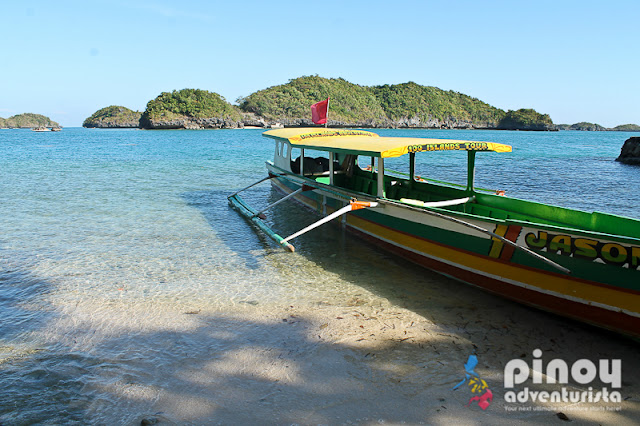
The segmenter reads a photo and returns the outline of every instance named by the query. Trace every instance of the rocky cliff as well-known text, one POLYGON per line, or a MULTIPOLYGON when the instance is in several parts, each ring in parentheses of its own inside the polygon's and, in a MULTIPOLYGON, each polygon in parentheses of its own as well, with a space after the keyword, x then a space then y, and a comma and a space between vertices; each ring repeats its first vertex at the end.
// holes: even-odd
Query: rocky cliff
POLYGON ((640 165, 640 137, 631 137, 625 141, 623 147, 622 147, 620 156, 615 160, 627 164, 640 165))

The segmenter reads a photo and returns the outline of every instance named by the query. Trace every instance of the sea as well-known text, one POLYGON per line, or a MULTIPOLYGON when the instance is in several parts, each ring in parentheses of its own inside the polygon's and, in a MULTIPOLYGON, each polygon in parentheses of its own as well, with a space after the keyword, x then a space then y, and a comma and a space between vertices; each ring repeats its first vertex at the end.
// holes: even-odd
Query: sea
MULTIPOLYGON (((228 400, 241 373, 217 385, 227 396, 192 396, 200 401, 179 411, 168 402, 204 385, 193 377, 208 362, 242 340, 265 350, 271 344, 265 328, 254 326, 279 309, 300 307, 301 317, 325 306, 397 306, 411 311, 425 292, 444 294, 455 286, 456 306, 468 318, 479 318, 478 305, 472 299, 495 305, 508 302, 418 267, 357 239, 332 223, 295 239, 296 253, 284 253, 227 204, 227 195, 266 176, 265 161, 273 158, 274 144, 257 129, 227 130, 154 130, 64 128, 61 132, 38 133, 27 130, 0 130, 0 424, 138 424, 146 415, 181 424, 233 423, 238 412, 228 400), (202 330, 219 325, 215 335, 202 330)), ((583 210, 603 212, 640 219, 640 167, 615 162, 625 140, 635 133, 563 131, 559 132, 381 129, 379 135, 497 142, 513 146, 511 153, 478 153, 476 186, 504 190, 507 196, 583 210)), ((466 158, 458 152, 419 153, 417 175, 464 184, 466 177, 466 158)), ((287 201, 269 211, 267 220, 281 236, 291 234, 318 219, 314 213, 287 201)), ((374 423, 385 418, 371 417, 304 417, 290 407, 291 417, 272 417, 264 423, 285 424, 299 417, 301 423, 374 423)), ((267 182, 244 191, 243 199, 261 208, 280 196, 267 182)), ((555 327, 579 328, 581 335, 615 346, 624 344, 591 328, 553 317, 555 327)), ((543 313, 509 304, 509 316, 523 319, 520 331, 526 334, 543 313)), ((439 310, 452 309, 443 296, 437 306, 429 306, 429 315, 437 320, 439 310)), ((406 173, 405 158, 388 160, 386 167, 406 173)), ((255 386, 245 380, 235 398, 241 399, 255 386)), ((399 414, 392 421, 417 421, 399 414)), ((415 308, 412 313, 426 318, 425 309, 415 308)), ((268 413, 280 413, 275 402, 268 413)), ((500 321, 500 309, 491 314, 500 321)))

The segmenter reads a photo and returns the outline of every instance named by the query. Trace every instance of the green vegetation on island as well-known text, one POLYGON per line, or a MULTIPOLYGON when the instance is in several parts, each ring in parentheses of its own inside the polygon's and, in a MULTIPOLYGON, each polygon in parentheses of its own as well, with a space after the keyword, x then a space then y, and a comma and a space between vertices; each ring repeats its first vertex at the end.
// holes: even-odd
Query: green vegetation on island
POLYGON ((556 125, 558 130, 592 131, 640 131, 640 126, 633 124, 629 124, 621 125, 611 128, 607 128, 598 124, 594 123, 584 122, 580 122, 572 125, 566 124, 560 124, 556 125))
POLYGON ((454 122, 459 127, 467 127, 462 123, 469 123, 469 127, 496 127, 500 119, 506 115, 504 111, 487 104, 477 99, 464 94, 452 91, 445 91, 435 87, 419 85, 413 82, 403 83, 404 84, 376 86, 369 89, 374 93, 387 117, 394 122, 406 123, 406 127, 439 127, 443 125, 450 128, 454 122))
POLYGON ((580 122, 572 125, 567 125, 565 129, 563 125, 563 130, 567 130, 588 131, 604 131, 609 130, 603 126, 600 125, 595 123, 585 122, 580 122))
POLYGON ((15 115, 6 119, 0 117, 0 128, 24 128, 47 127, 61 127, 58 123, 43 115, 30 113, 21 114, 15 115))
MULTIPOLYGON (((317 76, 304 76, 290 80, 288 83, 267 88, 238 99, 238 106, 232 105, 217 93, 196 89, 186 89, 162 93, 148 104, 139 121, 139 126, 146 129, 203 128, 234 128, 248 126, 266 127, 275 125, 294 126, 312 126, 310 105, 330 97, 328 123, 334 127, 361 127, 378 128, 389 127, 412 128, 463 128, 537 130, 556 130, 550 117, 529 109, 507 112, 464 94, 409 82, 401 84, 368 87, 351 83, 341 78, 325 78, 317 76)), ((131 110, 113 106, 100 110, 85 121, 85 127, 110 127, 103 117, 113 117, 131 110)))
POLYGON ((310 125, 310 105, 330 97, 329 114, 329 121, 338 125, 353 125, 385 127, 389 125, 387 117, 374 93, 368 88, 351 83, 341 78, 330 79, 314 76, 305 76, 288 81, 289 83, 272 87, 258 91, 246 97, 238 99, 241 111, 255 114, 271 120, 275 120, 286 125, 310 125))
POLYGON ((142 128, 207 128, 238 127, 238 123, 242 120, 242 115, 235 106, 228 103, 223 97, 216 93, 198 89, 184 89, 177 91, 161 93, 157 98, 148 102, 146 109, 141 116, 140 123, 142 128))
POLYGON ((305 76, 291 80, 286 84, 271 87, 254 93, 238 100, 241 109, 269 119, 276 120, 286 125, 311 125, 310 119, 309 106, 330 96, 329 119, 330 125, 376 127, 469 127, 494 128, 506 112, 491 106, 475 98, 453 91, 444 91, 436 87, 422 86, 412 82, 395 85, 386 85, 370 87, 356 85, 341 78, 329 79, 316 76, 305 76))
POLYGON ((635 124, 623 124, 625 125, 620 125, 613 128, 610 130, 617 131, 640 131, 640 126, 635 124))
POLYGON ((520 109, 515 111, 509 110, 503 118, 499 122, 497 128, 501 130, 535 130, 539 131, 546 130, 555 130, 555 127, 549 115, 547 114, 541 114, 532 109, 520 109))
POLYGON ((108 106, 97 111, 89 117, 83 122, 83 127, 90 128, 138 128, 140 125, 141 112, 132 110, 122 106, 108 106))

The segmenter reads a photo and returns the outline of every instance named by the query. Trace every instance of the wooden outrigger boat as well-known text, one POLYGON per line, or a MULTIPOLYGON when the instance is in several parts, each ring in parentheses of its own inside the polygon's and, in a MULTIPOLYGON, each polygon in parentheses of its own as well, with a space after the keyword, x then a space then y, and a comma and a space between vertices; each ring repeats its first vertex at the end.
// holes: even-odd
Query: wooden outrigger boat
POLYGON ((275 140, 275 159, 266 163, 269 176, 229 196, 229 202, 279 244, 293 251, 290 241, 304 232, 339 217, 348 230, 410 260, 443 274, 526 304, 636 337, 640 337, 640 221, 598 212, 590 213, 511 198, 474 188, 475 157, 478 152, 511 152, 511 146, 496 143, 416 138, 382 137, 367 131, 313 128, 286 128, 267 131, 263 135, 275 140), (415 156, 449 150, 467 151, 467 185, 463 187, 417 179, 415 175, 415 156), (264 224, 264 211, 291 197, 326 216, 321 220, 285 239, 264 224), (256 211, 239 196, 240 191, 267 180, 287 195, 262 211, 256 211), (409 177, 403 178, 384 173, 384 159, 409 155, 409 177), (305 150, 328 152, 328 159, 305 158, 305 150), (372 157, 368 171, 358 166, 358 156, 372 157))

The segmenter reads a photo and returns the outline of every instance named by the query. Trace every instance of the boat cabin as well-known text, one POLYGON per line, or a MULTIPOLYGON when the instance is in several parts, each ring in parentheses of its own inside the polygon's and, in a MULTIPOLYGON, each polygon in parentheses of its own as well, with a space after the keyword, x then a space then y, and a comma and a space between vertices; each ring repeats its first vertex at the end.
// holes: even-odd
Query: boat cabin
POLYGON ((376 197, 395 199, 400 200, 431 201, 425 181, 415 176, 415 153, 424 151, 464 150, 468 152, 467 169, 467 184, 465 190, 455 189, 452 193, 442 194, 444 198, 465 194, 470 197, 474 192, 475 151, 490 151, 507 152, 511 150, 511 146, 485 142, 475 142, 448 140, 421 139, 418 146, 415 138, 398 138, 380 137, 375 133, 357 130, 315 129, 294 129, 270 130, 263 135, 275 139, 274 165, 282 170, 313 179, 317 182, 343 188, 376 197), (385 175, 384 158, 398 157, 409 153, 409 173, 405 178, 385 175), (370 157, 367 166, 359 164, 358 159, 370 157), (308 154, 312 151, 322 151, 326 156, 313 156, 308 154))

